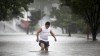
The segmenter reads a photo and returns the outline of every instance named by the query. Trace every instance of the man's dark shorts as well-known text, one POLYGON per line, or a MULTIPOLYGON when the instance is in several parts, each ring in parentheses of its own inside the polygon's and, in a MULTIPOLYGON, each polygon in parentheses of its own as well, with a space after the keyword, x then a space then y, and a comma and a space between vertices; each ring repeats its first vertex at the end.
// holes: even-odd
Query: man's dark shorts
POLYGON ((50 46, 49 45, 49 41, 45 41, 41 40, 39 42, 39 46, 42 42, 45 46, 46 47, 50 46))

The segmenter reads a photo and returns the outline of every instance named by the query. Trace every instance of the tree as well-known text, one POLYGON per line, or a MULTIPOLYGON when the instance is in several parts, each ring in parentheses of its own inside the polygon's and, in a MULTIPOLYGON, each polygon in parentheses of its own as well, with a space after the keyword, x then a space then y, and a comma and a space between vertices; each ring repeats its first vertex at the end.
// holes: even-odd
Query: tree
POLYGON ((66 30, 66 26, 72 21, 70 17, 71 13, 70 9, 66 6, 62 7, 59 8, 61 9, 57 9, 53 7, 52 9, 51 16, 56 16, 57 20, 53 22, 52 23, 53 26, 56 26, 61 27, 62 31, 63 34, 64 32, 64 27, 66 30), (66 10, 67 8, 67 12, 66 10))
POLYGON ((89 26, 91 30, 93 41, 95 41, 96 40, 97 32, 99 28, 100 24, 100 0, 60 0, 62 3, 61 7, 62 6, 67 6, 71 7, 71 8, 73 12, 74 13, 79 15, 83 17, 85 21, 89 26))
MULTIPOLYGON (((30 25, 29 25, 29 30, 32 31, 35 29, 35 26, 37 26, 38 22, 41 19, 41 17, 43 17, 44 15, 43 15, 43 12, 41 12, 41 10, 34 11, 34 10, 30 11, 31 14, 31 16, 27 17, 30 18, 30 25), (42 13, 42 14, 41 13, 42 13)), ((33 33, 33 32, 32 33, 33 33)))
POLYGON ((33 0, 0 0, 0 21, 3 20, 11 20, 13 17, 22 16, 22 13, 20 13, 24 10, 28 11, 28 5, 33 2, 35 1, 33 0))
POLYGON ((41 10, 37 10, 39 11, 30 11, 31 15, 30 18, 32 22, 33 20, 33 24, 36 25, 41 18, 41 10))
POLYGON ((87 27, 85 26, 86 24, 82 18, 83 17, 78 16, 80 15, 72 14, 72 18, 76 25, 77 25, 77 29, 78 33, 84 33, 85 30, 83 29, 87 27))

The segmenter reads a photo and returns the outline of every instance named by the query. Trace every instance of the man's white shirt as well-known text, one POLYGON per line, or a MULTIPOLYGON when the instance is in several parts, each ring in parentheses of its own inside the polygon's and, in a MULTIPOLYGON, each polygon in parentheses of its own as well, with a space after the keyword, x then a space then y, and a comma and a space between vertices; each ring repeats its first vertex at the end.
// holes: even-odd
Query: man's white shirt
POLYGON ((47 41, 48 41, 48 37, 51 29, 50 30, 50 26, 47 30, 45 26, 44 25, 41 29, 43 30, 40 32, 40 40, 47 41))

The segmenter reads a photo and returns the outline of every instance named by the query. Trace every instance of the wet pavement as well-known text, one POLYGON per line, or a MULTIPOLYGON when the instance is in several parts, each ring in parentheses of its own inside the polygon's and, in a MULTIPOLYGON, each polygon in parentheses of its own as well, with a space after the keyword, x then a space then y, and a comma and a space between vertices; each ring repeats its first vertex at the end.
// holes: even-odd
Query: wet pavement
POLYGON ((10 35, 8 36, 0 36, 0 56, 100 56, 100 39, 98 35, 97 39, 98 39, 97 41, 87 40, 87 39, 83 37, 79 37, 75 36, 70 37, 63 35, 65 36, 56 36, 57 38, 57 42, 54 41, 53 37, 49 36, 50 44, 49 50, 48 52, 42 51, 41 53, 40 48, 39 46, 37 41, 36 43, 36 36, 34 35, 14 35, 10 36, 10 35))

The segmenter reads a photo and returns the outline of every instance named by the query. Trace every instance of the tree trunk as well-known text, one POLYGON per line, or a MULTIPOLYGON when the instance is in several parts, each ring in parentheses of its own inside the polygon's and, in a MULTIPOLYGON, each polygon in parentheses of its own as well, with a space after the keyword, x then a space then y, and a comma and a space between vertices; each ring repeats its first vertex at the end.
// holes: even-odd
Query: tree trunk
POLYGON ((98 15, 96 11, 91 11, 90 16, 89 13, 86 9, 85 11, 86 17, 86 19, 85 19, 88 24, 89 22, 89 27, 90 25, 92 35, 93 41, 94 41, 98 40, 96 39, 98 28, 99 30, 99 13, 98 15), (95 19, 95 20, 94 21, 94 19, 95 19))
POLYGON ((93 32, 92 30, 92 35, 93 41, 96 41, 96 36, 97 34, 95 30, 93 32))
POLYGON ((92 29, 92 35, 93 41, 94 41, 98 40, 96 39, 97 33, 97 29, 92 29))
POLYGON ((71 37, 71 25, 69 25, 68 28, 68 36, 71 37))
POLYGON ((68 29, 68 36, 71 37, 71 31, 72 30, 68 29))
POLYGON ((64 28, 62 26, 61 30, 62 28, 62 34, 64 34, 64 28))
POLYGON ((29 34, 29 26, 26 30, 26 34, 29 34))
POLYGON ((67 36, 71 37, 71 32, 69 31, 68 33, 70 34, 67 36))

